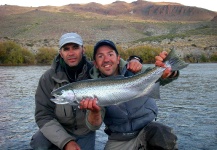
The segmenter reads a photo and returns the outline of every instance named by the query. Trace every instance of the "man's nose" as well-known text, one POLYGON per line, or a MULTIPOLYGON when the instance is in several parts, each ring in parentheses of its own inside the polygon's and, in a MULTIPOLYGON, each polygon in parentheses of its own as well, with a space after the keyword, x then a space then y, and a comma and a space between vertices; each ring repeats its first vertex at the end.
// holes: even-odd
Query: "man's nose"
POLYGON ((75 54, 74 53, 73 47, 72 49, 70 46, 69 53, 71 55, 75 54))
POLYGON ((110 57, 105 55, 104 58, 104 62, 109 62, 110 59, 108 58, 110 57))

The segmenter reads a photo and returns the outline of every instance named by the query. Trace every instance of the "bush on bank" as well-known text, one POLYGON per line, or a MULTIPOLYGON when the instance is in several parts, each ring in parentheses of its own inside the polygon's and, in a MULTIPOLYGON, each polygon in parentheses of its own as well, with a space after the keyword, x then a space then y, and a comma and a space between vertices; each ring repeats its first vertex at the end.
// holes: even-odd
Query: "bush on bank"
MULTIPOLYGON (((45 47, 39 48, 37 53, 35 54, 32 53, 28 50, 23 48, 14 42, 10 41, 5 41, 7 42, 0 42, 0 65, 50 65, 52 62, 54 58, 58 53, 58 50, 57 50, 53 48, 47 48, 45 47)), ((138 46, 133 48, 123 49, 122 47, 118 46, 117 47, 118 49, 120 54, 123 59, 127 60, 129 56, 135 55, 140 57, 142 58, 144 63, 154 63, 155 61, 155 56, 159 54, 162 50, 163 49, 146 46, 138 46)), ((183 59, 187 62, 193 63, 198 62, 217 62, 217 52, 215 53, 214 53, 210 56, 203 55, 199 56, 195 56, 191 54, 186 55, 183 59)), ((92 61, 93 59, 93 45, 85 45, 85 55, 87 56, 88 60, 92 61)))
POLYGON ((35 63, 34 55, 29 51, 28 50, 23 48, 17 44, 13 42, 9 41, 5 42, 0 42, 0 65, 31 65, 35 63))
POLYGON ((36 64, 43 65, 50 65, 52 62, 54 58, 58 53, 58 51, 52 48, 40 48, 37 53, 35 57, 36 61, 36 64))

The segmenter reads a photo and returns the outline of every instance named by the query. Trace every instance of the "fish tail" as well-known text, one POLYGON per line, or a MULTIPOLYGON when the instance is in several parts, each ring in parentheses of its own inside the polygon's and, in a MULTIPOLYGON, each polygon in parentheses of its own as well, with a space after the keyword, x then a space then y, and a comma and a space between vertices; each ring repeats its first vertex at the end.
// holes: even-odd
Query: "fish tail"
POLYGON ((171 49, 171 50, 168 55, 165 59, 164 61, 167 66, 168 64, 171 68, 173 72, 174 71, 180 70, 188 66, 188 63, 187 63, 181 59, 180 58, 177 54, 176 54, 174 49, 171 49))

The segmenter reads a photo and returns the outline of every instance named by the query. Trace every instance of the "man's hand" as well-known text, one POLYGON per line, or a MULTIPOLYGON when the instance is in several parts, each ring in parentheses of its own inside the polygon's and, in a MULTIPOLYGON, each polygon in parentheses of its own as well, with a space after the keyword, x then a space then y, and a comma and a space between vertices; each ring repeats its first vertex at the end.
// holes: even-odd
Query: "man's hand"
POLYGON ((81 150, 80 146, 74 141, 70 141, 65 145, 64 150, 81 150))
POLYGON ((166 67, 163 61, 166 57, 168 54, 166 51, 162 51, 158 56, 155 56, 155 62, 156 60, 155 65, 161 67, 166 67))
POLYGON ((85 98, 87 99, 83 99, 80 103, 80 109, 87 109, 93 112, 94 113, 98 113, 101 109, 97 104, 97 99, 95 98, 93 99, 89 98, 85 98))
POLYGON ((127 69, 132 72, 135 73, 140 72, 142 68, 142 64, 136 59, 133 59, 129 61, 127 65, 127 69))
POLYGON ((88 115, 88 122, 93 125, 96 126, 97 126, 101 125, 102 121, 101 113, 100 109, 101 111, 101 107, 97 105, 97 99, 95 98, 93 99, 89 98, 85 98, 87 99, 83 99, 80 103, 80 109, 86 109, 90 110, 90 113, 88 115))
MULTIPOLYGON (((163 61, 166 57, 168 54, 166 51, 162 51, 159 55, 160 56, 156 56, 155 59, 156 60, 155 65, 160 67, 164 67, 165 69, 166 66, 163 61)), ((162 76, 160 76, 164 79, 168 77, 172 74, 171 69, 172 68, 166 68, 165 71, 164 71, 162 76)), ((174 77, 176 74, 175 72, 174 77)))

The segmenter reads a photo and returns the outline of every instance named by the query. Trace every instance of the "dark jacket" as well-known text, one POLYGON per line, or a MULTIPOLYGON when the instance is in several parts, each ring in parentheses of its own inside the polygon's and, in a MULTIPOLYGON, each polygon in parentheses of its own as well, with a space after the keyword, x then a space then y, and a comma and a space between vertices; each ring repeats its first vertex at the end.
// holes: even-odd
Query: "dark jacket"
MULTIPOLYGON (((50 102, 51 96, 50 92, 57 88, 69 83, 69 80, 66 74, 64 68, 60 64, 59 60, 61 59, 59 55, 53 62, 51 68, 44 73, 40 78, 39 82, 35 96, 35 106, 36 104, 35 113, 35 118, 36 122, 44 136, 50 141, 61 149, 63 148, 65 144, 71 140, 76 140, 71 134, 80 135, 84 135, 91 131, 88 127, 85 120, 86 112, 75 107, 68 105, 57 105, 51 101, 50 102)), ((90 78, 88 73, 92 65, 87 61, 85 57, 83 57, 84 64, 82 72, 78 76, 77 80, 82 80, 90 78)))

